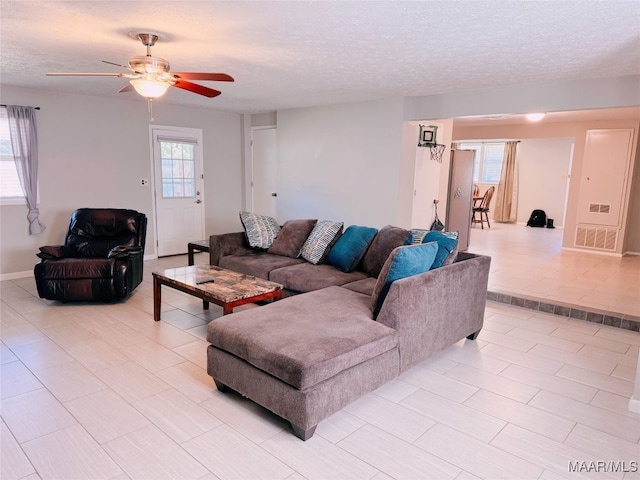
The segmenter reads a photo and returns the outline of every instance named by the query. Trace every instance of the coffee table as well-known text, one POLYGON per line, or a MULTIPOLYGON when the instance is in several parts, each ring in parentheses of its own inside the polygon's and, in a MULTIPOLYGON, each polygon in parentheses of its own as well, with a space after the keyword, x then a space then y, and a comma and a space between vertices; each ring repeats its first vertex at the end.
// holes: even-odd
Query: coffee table
POLYGON ((204 309, 209 309, 209 302, 223 307, 223 316, 232 312, 234 307, 245 304, 268 299, 278 300, 282 298, 282 285, 252 276, 239 273, 210 265, 198 265, 168 269, 152 273, 153 277, 154 321, 160 321, 161 291, 161 286, 164 285, 202 299, 204 309))

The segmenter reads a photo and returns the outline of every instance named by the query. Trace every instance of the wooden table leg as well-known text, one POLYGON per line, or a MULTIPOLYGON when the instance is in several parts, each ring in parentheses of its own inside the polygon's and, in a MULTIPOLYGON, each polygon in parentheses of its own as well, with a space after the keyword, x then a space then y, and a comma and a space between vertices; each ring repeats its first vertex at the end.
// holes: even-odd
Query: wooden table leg
POLYGON ((223 307, 223 315, 225 315, 229 314, 233 312, 233 306, 230 304, 225 304, 223 307))
POLYGON ((209 308, 209 302, 205 300, 203 300, 203 308, 204 310, 208 310, 209 308))
POLYGON ((193 266, 194 264, 194 247, 192 243, 188 243, 188 264, 189 266, 193 266))
POLYGON ((153 279, 153 289, 154 311, 154 321, 160 321, 161 297, 161 284, 157 277, 154 274, 153 279))

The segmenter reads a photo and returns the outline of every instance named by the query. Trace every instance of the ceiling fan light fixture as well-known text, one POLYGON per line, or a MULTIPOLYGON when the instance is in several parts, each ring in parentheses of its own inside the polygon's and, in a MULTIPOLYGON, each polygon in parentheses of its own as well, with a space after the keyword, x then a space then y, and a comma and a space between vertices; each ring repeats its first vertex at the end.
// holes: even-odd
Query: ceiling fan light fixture
POLYGON ((169 83, 162 81, 151 79, 139 78, 130 80, 131 85, 133 86, 137 93, 147 98, 157 98, 165 94, 170 85, 169 83))
POLYGON ((541 120, 545 117, 546 114, 544 113, 530 113, 526 115, 527 120, 534 122, 537 122, 541 120))

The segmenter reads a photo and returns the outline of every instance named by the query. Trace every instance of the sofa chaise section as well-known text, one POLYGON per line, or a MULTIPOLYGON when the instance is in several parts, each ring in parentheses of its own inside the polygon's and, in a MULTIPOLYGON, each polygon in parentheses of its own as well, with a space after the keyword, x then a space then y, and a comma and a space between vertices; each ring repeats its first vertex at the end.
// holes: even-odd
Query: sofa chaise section
POLYGON ((398 336, 396 330, 371 320, 370 296, 335 286, 295 296, 259 308, 238 312, 212 321, 207 329, 208 351, 208 371, 221 391, 229 388, 244 395, 290 422, 295 434, 304 440, 310 438, 319 422, 360 397, 399 375, 398 336))

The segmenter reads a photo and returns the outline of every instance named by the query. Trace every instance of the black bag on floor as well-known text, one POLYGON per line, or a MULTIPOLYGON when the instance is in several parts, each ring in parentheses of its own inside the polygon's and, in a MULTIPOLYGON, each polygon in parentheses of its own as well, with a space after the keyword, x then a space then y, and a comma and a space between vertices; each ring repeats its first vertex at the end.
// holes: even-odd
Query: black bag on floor
POLYGON ((534 227, 545 227, 547 219, 546 218, 546 213, 542 210, 537 209, 533 210, 527 223, 527 226, 534 227))
POLYGON ((445 227, 438 217, 437 208, 437 202, 434 201, 435 213, 435 218, 430 227, 431 232, 432 231, 440 231, 444 230, 445 227))

